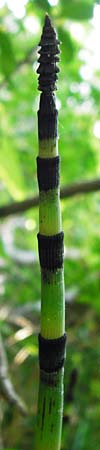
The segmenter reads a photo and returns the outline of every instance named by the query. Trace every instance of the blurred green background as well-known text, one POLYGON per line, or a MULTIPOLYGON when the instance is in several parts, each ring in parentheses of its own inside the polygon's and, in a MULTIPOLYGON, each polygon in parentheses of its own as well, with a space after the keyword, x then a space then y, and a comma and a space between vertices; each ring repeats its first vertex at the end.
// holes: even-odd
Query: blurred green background
MULTIPOLYGON (((91 0, 0 0, 0 111, 1 115, 0 124, 0 206, 35 196, 38 192, 36 172, 36 157, 38 153, 37 126, 37 112, 39 101, 39 94, 37 90, 37 50, 46 11, 49 15, 61 41, 61 57, 57 96, 57 107, 59 111, 59 150, 61 157, 61 187, 76 182, 98 179, 100 175, 100 60, 99 56, 100 38, 100 2, 91 0)), ((63 226, 65 237, 65 279, 66 301, 66 328, 68 332, 68 347, 65 368, 65 390, 63 428, 61 450, 100 450, 100 313, 100 192, 93 192, 86 195, 75 196, 61 200, 63 226)), ((38 215, 38 207, 34 207, 22 214, 12 215, 0 220, 0 329, 8 360, 10 375, 17 393, 23 398, 28 407, 28 416, 22 417, 16 407, 12 407, 8 402, 2 399, 1 408, 1 448, 12 450, 23 450, 34 449, 34 430, 37 407, 38 385, 38 350, 37 337, 39 329, 40 315, 40 274, 37 249, 38 215)))

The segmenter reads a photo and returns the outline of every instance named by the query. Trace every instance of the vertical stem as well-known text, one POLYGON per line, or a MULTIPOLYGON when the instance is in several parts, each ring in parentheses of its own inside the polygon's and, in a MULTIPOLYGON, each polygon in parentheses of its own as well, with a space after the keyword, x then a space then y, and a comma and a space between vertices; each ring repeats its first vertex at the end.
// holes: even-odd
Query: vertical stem
POLYGON ((59 192, 60 190, 60 159, 58 153, 57 126, 57 119, 58 113, 56 108, 56 104, 54 92, 56 87, 57 74, 59 70, 56 64, 59 59, 59 42, 48 15, 46 14, 43 30, 40 43, 40 49, 39 66, 37 71, 39 75, 39 90, 41 91, 38 115, 39 154, 37 158, 37 171, 39 190, 39 223, 38 244, 41 273, 41 328, 39 338, 39 354, 40 376, 40 384, 37 423, 37 427, 35 445, 35 450, 59 450, 60 448, 63 402, 63 380, 66 336, 65 329, 65 305, 64 282, 63 257, 63 243, 64 235, 62 229, 59 192))
POLYGON ((39 389, 38 407, 37 422, 37 427, 35 439, 35 450, 60 450, 61 440, 62 421, 63 407, 63 368, 57 373, 50 374, 46 373, 41 373, 39 389))

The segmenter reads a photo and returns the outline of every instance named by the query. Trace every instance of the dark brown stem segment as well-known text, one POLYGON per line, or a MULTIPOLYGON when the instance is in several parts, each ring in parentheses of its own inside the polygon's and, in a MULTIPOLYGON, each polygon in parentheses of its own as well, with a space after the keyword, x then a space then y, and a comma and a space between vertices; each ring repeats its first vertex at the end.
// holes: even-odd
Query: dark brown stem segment
POLYGON ((60 54, 59 45, 59 41, 57 38, 56 33, 51 23, 49 16, 46 13, 41 39, 39 44, 40 48, 38 52, 40 56, 38 60, 39 64, 37 71, 39 75, 38 80, 38 88, 41 92, 40 99, 40 104, 38 114, 38 133, 39 141, 47 139, 48 140, 57 138, 57 117, 58 113, 56 109, 56 104, 54 92, 57 88, 56 83, 58 76, 59 69, 57 63, 59 60, 59 52, 60 54))
POLYGON ((55 91, 56 89, 56 82, 58 77, 57 75, 59 71, 59 69, 56 64, 59 60, 59 55, 60 51, 58 46, 60 42, 57 38, 56 33, 52 25, 49 17, 46 13, 45 20, 43 30, 40 42, 39 43, 40 49, 38 52, 40 55, 38 62, 39 62, 39 66, 37 72, 39 74, 38 85, 38 89, 44 93, 49 94, 55 91))

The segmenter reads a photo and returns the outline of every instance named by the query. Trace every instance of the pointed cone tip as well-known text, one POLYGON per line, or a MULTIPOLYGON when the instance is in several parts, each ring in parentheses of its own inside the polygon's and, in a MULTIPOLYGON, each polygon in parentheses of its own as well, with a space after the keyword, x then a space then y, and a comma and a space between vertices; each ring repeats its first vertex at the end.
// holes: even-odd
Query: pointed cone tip
POLYGON ((45 15, 44 27, 51 27, 51 21, 49 16, 47 12, 45 15))

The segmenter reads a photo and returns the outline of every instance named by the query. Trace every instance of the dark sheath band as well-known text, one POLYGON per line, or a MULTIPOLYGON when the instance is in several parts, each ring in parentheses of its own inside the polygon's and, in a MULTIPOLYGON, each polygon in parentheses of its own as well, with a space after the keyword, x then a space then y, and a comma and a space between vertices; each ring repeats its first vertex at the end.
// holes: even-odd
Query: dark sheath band
POLYGON ((46 236, 39 233, 38 234, 37 236, 38 240, 38 247, 40 263, 41 268, 53 271, 58 268, 60 268, 63 266, 64 246, 64 234, 65 233, 61 232, 57 234, 52 236, 46 236))
POLYGON ((53 139, 57 137, 57 120, 58 112, 55 108, 54 112, 48 113, 43 113, 43 111, 39 110, 38 113, 38 134, 39 140, 47 139, 51 138, 53 139))
POLYGON ((37 157, 37 174, 39 189, 41 192, 42 190, 46 191, 50 189, 56 188, 59 186, 60 180, 60 159, 58 155, 57 157, 51 158, 43 158, 37 157))
POLYGON ((44 339, 39 333, 39 361, 40 369, 42 369, 47 372, 55 372, 62 368, 64 366, 64 362, 66 354, 66 332, 64 335, 56 339, 44 339))

